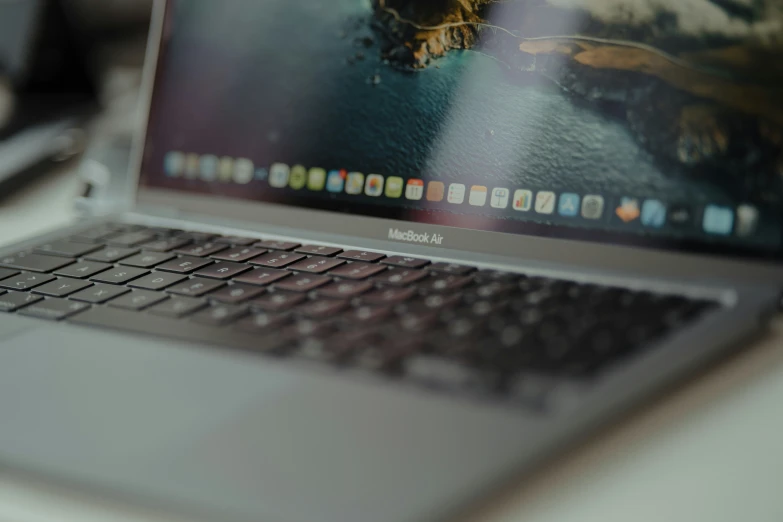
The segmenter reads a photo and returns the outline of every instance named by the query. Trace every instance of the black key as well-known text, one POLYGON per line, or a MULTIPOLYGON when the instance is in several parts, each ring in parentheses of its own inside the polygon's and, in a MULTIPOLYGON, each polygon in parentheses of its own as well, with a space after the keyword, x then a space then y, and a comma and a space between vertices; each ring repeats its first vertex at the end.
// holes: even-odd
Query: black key
POLYGON ((166 237, 182 235, 184 232, 179 229, 175 229, 164 227, 147 227, 147 230, 158 235, 166 237))
POLYGON ((196 243, 196 244, 178 249, 174 252, 185 256, 202 257, 206 257, 228 249, 229 245, 212 242, 205 242, 203 243, 196 243))
POLYGON ((251 245, 259 241, 257 238, 252 238, 237 236, 223 236, 223 237, 214 238, 214 242, 228 244, 233 245, 246 246, 251 245))
POLYGON ((33 289, 35 293, 52 297, 64 297, 89 287, 93 284, 90 282, 84 281, 76 279, 64 278, 60 278, 33 289))
POLYGON ((202 296, 226 285, 224 282, 200 278, 194 278, 186 280, 179 284, 168 288, 167 292, 185 296, 198 297, 202 296))
POLYGON ((112 268, 112 264, 97 262, 85 261, 70 265, 62 269, 55 271, 55 275, 75 278, 80 279, 85 279, 109 269, 112 268))
POLYGON ((109 263, 112 263, 128 257, 139 252, 139 249, 135 248, 128 248, 110 247, 85 256, 85 260, 94 261, 109 263))
POLYGON ((148 313, 158 314, 169 317, 184 317, 209 306, 206 300, 189 297, 173 297, 148 309, 148 313))
POLYGON ((89 304, 57 298, 49 298, 32 304, 21 309, 18 313, 21 315, 50 320, 61 320, 84 311, 90 308, 89 304))
POLYGON ((363 294, 373 289, 375 287, 372 283, 365 281, 352 281, 343 281, 331 284, 318 290, 318 296, 335 299, 349 299, 363 294))
POLYGON ((118 264, 143 268, 151 268, 176 257, 172 254, 155 252, 143 252, 123 260, 118 264))
POLYGON ((333 247, 318 245, 304 245, 304 246, 297 248, 296 252, 303 254, 322 256, 326 257, 330 257, 342 252, 342 249, 333 247))
POLYGON ((73 258, 81 257, 87 254, 101 249, 103 246, 71 242, 61 240, 45 244, 35 249, 36 252, 48 255, 52 255, 73 258))
POLYGON ((347 326, 353 326, 379 323, 393 314, 393 310, 391 306, 372 306, 366 305, 364 306, 360 306, 352 310, 342 317, 347 326))
POLYGON ((218 253, 212 256, 213 259, 226 261, 243 262, 266 253, 267 250, 250 247, 238 247, 218 253))
POLYGON ((73 260, 52 256, 23 252, 0 258, 0 266, 15 269, 32 271, 33 272, 50 272, 71 264, 74 262, 73 260))
POLYGON ((300 244, 292 242, 272 240, 268 240, 264 241, 261 241, 253 245, 258 248, 287 251, 290 251, 300 247, 300 244))
POLYGON ((504 283, 512 283, 524 277, 522 275, 513 273, 494 270, 479 270, 474 276, 475 280, 481 283, 491 283, 495 282, 504 283))
POLYGON ((306 256, 301 254, 281 252, 272 252, 256 258, 250 261, 251 264, 271 268, 282 268, 300 260, 305 259, 306 256))
POLYGON ((388 269, 388 267, 383 265, 357 262, 353 262, 336 268, 329 273, 331 276, 356 280, 362 280, 384 271, 388 269))
POLYGON ((417 287, 424 293, 444 293, 456 291, 470 284, 473 281, 471 277, 451 275, 443 275, 434 279, 430 279, 417 287))
POLYGON ((362 304, 371 305, 394 305, 406 301, 415 295, 415 290, 410 288, 402 288, 393 287, 375 291, 361 297, 362 304))
POLYGON ((55 277, 47 274, 24 273, 24 272, 10 278, 0 281, 0 288, 5 288, 15 290, 28 290, 49 282, 55 280, 55 277))
POLYGON ((302 294, 283 292, 274 292, 266 295, 258 299, 253 300, 249 304, 251 308, 276 313, 286 311, 307 300, 306 295, 302 294))
POLYGON ((343 260, 331 258, 314 256, 307 259, 304 259, 288 267, 289 270, 318 274, 324 273, 345 263, 343 260))
POLYGON ((7 312, 13 312, 21 308, 42 300, 43 298, 32 293, 14 292, 7 292, 0 290, 0 311, 7 312))
POLYGON ((251 267, 243 264, 225 261, 221 261, 204 268, 195 273, 195 275, 209 278, 227 280, 251 269, 251 267))
POLYGON ((174 259, 158 266, 157 270, 179 273, 189 273, 213 263, 213 260, 184 256, 177 259, 174 259))
POLYGON ((168 237, 141 245, 141 248, 147 251, 160 252, 168 252, 175 249, 181 248, 190 244, 194 241, 187 237, 178 237, 168 237))
POLYGON ((331 279, 327 277, 317 275, 301 274, 296 275, 275 284, 275 288, 280 290, 298 292, 308 292, 331 282, 331 279))
POLYGON ((119 296, 131 292, 127 287, 103 284, 99 283, 89 288, 83 290, 70 296, 70 299, 96 304, 104 303, 119 296))
POLYGON ((426 269, 442 273, 454 275, 465 275, 470 273, 476 271, 475 267, 468 266, 451 263, 437 262, 428 267, 426 269))
POLYGON ((381 262, 390 265, 405 268, 412 268, 414 269, 421 268, 431 263, 430 261, 421 259, 403 256, 391 256, 381 262))
POLYGON ((206 325, 222 326, 233 322, 249 314, 248 309, 242 306, 223 304, 220 304, 211 306, 191 317, 191 320, 206 325))
POLYGON ((338 257, 343 259, 347 259, 355 261, 370 262, 376 262, 386 257, 384 254, 377 253, 368 251, 348 250, 339 255, 338 257))
POLYGON ((398 286, 405 286, 421 280, 430 276, 428 272, 421 270, 397 268, 393 268, 372 279, 376 284, 398 286))
POLYGON ((14 270, 2 268, 0 268, 0 280, 2 280, 18 274, 21 273, 17 270, 14 270))
POLYGON ((129 283, 128 286, 148 290, 161 290, 187 279, 187 276, 171 273, 156 271, 135 280, 129 283))
POLYGON ((245 283, 265 286, 284 278, 291 276, 292 272, 270 268, 256 268, 249 272, 244 273, 233 279, 233 281, 237 283, 245 283))
POLYGON ((123 247, 133 247, 155 240, 155 234, 147 231, 138 231, 136 232, 130 232, 122 234, 118 236, 111 237, 107 242, 110 246, 123 247))
POLYGON ((291 323, 293 320, 292 316, 289 314, 258 313, 243 319, 234 325, 234 328, 250 333, 263 333, 276 330, 291 323))
POLYGON ((91 278, 92 281, 113 284, 124 284, 137 278, 149 273, 150 271, 133 267, 117 267, 103 272, 91 278))
POLYGON ((121 308, 129 310, 141 310, 168 299, 167 295, 163 293, 144 290, 135 290, 131 292, 110 301, 109 306, 117 308, 121 308))
POLYGON ((212 300, 227 304, 238 304, 257 297, 267 291, 262 287, 244 284, 234 284, 229 286, 225 286, 219 290, 211 293, 208 297, 212 300))
POLYGON ((327 299, 311 301, 297 307, 293 312, 301 316, 314 319, 323 319, 332 317, 349 307, 349 303, 346 301, 327 299))
POLYGON ((179 237, 187 238, 191 239, 193 242, 204 243, 211 241, 218 236, 216 234, 199 232, 186 231, 179 237))
POLYGON ((70 238, 71 241, 86 243, 91 244, 100 243, 112 236, 118 235, 120 232, 115 225, 106 225, 81 232, 75 235, 70 238))

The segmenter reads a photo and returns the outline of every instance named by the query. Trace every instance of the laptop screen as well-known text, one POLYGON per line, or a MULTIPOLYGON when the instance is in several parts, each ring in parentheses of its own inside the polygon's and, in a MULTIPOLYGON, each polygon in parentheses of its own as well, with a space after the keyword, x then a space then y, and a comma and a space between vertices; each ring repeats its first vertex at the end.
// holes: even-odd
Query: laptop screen
POLYGON ((168 3, 141 175, 142 186, 462 228, 748 256, 780 257, 783 232, 783 8, 778 0, 458 0, 232 0, 175 0, 168 3))

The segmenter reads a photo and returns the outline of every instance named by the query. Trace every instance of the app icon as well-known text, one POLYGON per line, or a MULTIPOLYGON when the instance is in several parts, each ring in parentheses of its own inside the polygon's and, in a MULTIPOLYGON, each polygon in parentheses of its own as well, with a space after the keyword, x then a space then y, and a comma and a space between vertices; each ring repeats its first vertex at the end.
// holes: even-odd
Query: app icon
POLYGON ((604 208, 604 198, 599 195, 585 195, 582 201, 581 214, 584 219, 599 219, 602 217, 604 208))
POLYGON ((729 207, 715 205, 710 205, 706 206, 703 217, 703 227, 704 231, 710 234, 723 235, 729 235, 732 231, 734 220, 734 211, 729 207))
POLYGON ((421 200, 423 196, 424 188, 424 183, 421 179, 417 179, 409 179, 406 186, 405 197, 410 200, 421 200))
POLYGON ((242 184, 246 184, 253 180, 254 172, 254 166, 251 160, 244 158, 235 159, 234 166, 234 182, 242 184))
POLYGON ((365 188, 365 194, 369 196, 378 197, 383 193, 384 177, 378 174, 369 174, 366 179, 365 188))
POLYGON ((670 205, 668 212, 668 216, 667 214, 668 221, 672 226, 683 227, 690 225, 693 219, 693 214, 691 209, 689 206, 681 204, 670 205))
POLYGON ((255 169, 254 178, 255 180, 259 181, 263 181, 267 180, 269 176, 269 170, 263 167, 259 167, 255 169))
POLYGON ((442 201, 444 197, 445 187, 444 182, 433 181, 428 184, 426 199, 429 201, 437 202, 442 201))
POLYGON ((170 177, 179 177, 184 173, 185 165, 185 158, 184 153, 173 151, 168 153, 167 153, 164 159, 164 170, 166 175, 170 177))
POLYGON ((554 211, 556 199, 556 195, 550 191, 542 191, 537 193, 535 201, 535 212, 542 214, 552 214, 554 211))
POLYGON ((558 212, 561 216, 568 217, 574 217, 579 213, 580 203, 580 195, 573 193, 562 193, 560 196, 558 208, 558 212))
POLYGON ((213 155, 204 155, 200 157, 199 164, 199 171, 201 179, 208 182, 215 181, 217 177, 218 163, 219 161, 217 157, 213 155))
POLYGON ((329 172, 326 183, 326 191, 334 193, 339 193, 343 192, 347 175, 347 171, 343 170, 334 170, 329 172))
POLYGON ((486 203, 488 192, 488 190, 486 186, 475 185, 471 187, 469 197, 469 204, 473 206, 484 206, 486 203))
POLYGON ((307 172, 304 166, 300 165, 295 165, 290 169, 289 186, 294 189, 297 190, 303 189, 306 184, 307 180, 307 172))
POLYGON ((624 223, 628 223, 634 221, 640 216, 640 212, 638 199, 626 197, 622 197, 620 205, 616 208, 615 213, 624 223))
POLYGON ((465 192, 466 188, 464 184, 453 183, 449 185, 447 199, 449 203, 457 204, 461 204, 464 202, 465 192))
POLYGON ((666 207, 662 202, 656 199, 649 199, 644 201, 641 211, 641 221, 644 226, 656 228, 660 228, 664 225, 666 218, 666 207))
POLYGON ((311 168, 308 173, 307 188, 312 191, 320 191, 324 189, 326 178, 326 171, 321 168, 311 168))
POLYGON ((748 204, 742 204, 737 207, 737 222, 735 231, 736 235, 743 237, 749 236, 755 233, 759 219, 759 211, 755 206, 748 204))
POLYGON ((234 165, 234 161, 232 157, 225 156, 220 159, 218 169, 218 177, 221 182, 231 182, 233 175, 234 165))
POLYGON ((355 172, 350 172, 347 177, 345 190, 348 194, 355 195, 360 195, 363 191, 365 182, 365 178, 363 173, 355 172))
POLYGON ((391 176, 386 179, 386 183, 385 196, 391 198, 401 198, 403 191, 403 185, 404 183, 402 178, 397 176, 391 176))
POLYGON ((279 163, 275 163, 271 165, 269 172, 269 184, 273 187, 278 188, 282 188, 288 185, 290 173, 290 168, 287 164, 279 163))
POLYGON ((185 164, 184 173, 185 177, 190 179, 194 179, 198 177, 200 168, 199 155, 194 153, 188 153, 185 158, 185 164))
POLYGON ((529 211, 532 205, 533 197, 532 191, 524 189, 519 189, 514 191, 513 201, 512 205, 515 210, 520 211, 529 211))
POLYGON ((491 194, 490 205, 494 208, 506 208, 508 204, 510 192, 507 188, 494 188, 491 194))

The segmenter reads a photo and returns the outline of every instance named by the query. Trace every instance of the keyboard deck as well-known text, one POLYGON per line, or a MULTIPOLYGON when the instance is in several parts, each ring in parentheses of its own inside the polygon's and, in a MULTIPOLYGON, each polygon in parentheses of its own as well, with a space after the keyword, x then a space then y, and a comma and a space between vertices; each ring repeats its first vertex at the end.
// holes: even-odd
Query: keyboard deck
POLYGON ((339 367, 359 369, 434 388, 537 402, 546 395, 548 384, 562 378, 588 380, 696 319, 718 303, 670 295, 511 273, 360 250, 131 225, 109 224, 0 259, 0 312, 150 333, 237 348, 277 357, 293 357, 339 367))

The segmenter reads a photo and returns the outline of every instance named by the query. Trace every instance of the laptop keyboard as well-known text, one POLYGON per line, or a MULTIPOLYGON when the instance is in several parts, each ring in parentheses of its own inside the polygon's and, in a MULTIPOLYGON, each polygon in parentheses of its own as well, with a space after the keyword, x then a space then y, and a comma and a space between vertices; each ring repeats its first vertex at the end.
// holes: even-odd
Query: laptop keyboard
POLYGON ((107 224, 33 249, 0 258, 0 311, 38 318, 142 332, 226 346, 279 357, 290 357, 342 368, 365 370, 438 389, 540 402, 552 383, 564 378, 586 381, 698 318, 717 303, 683 297, 499 271, 360 250, 131 225, 107 224))

